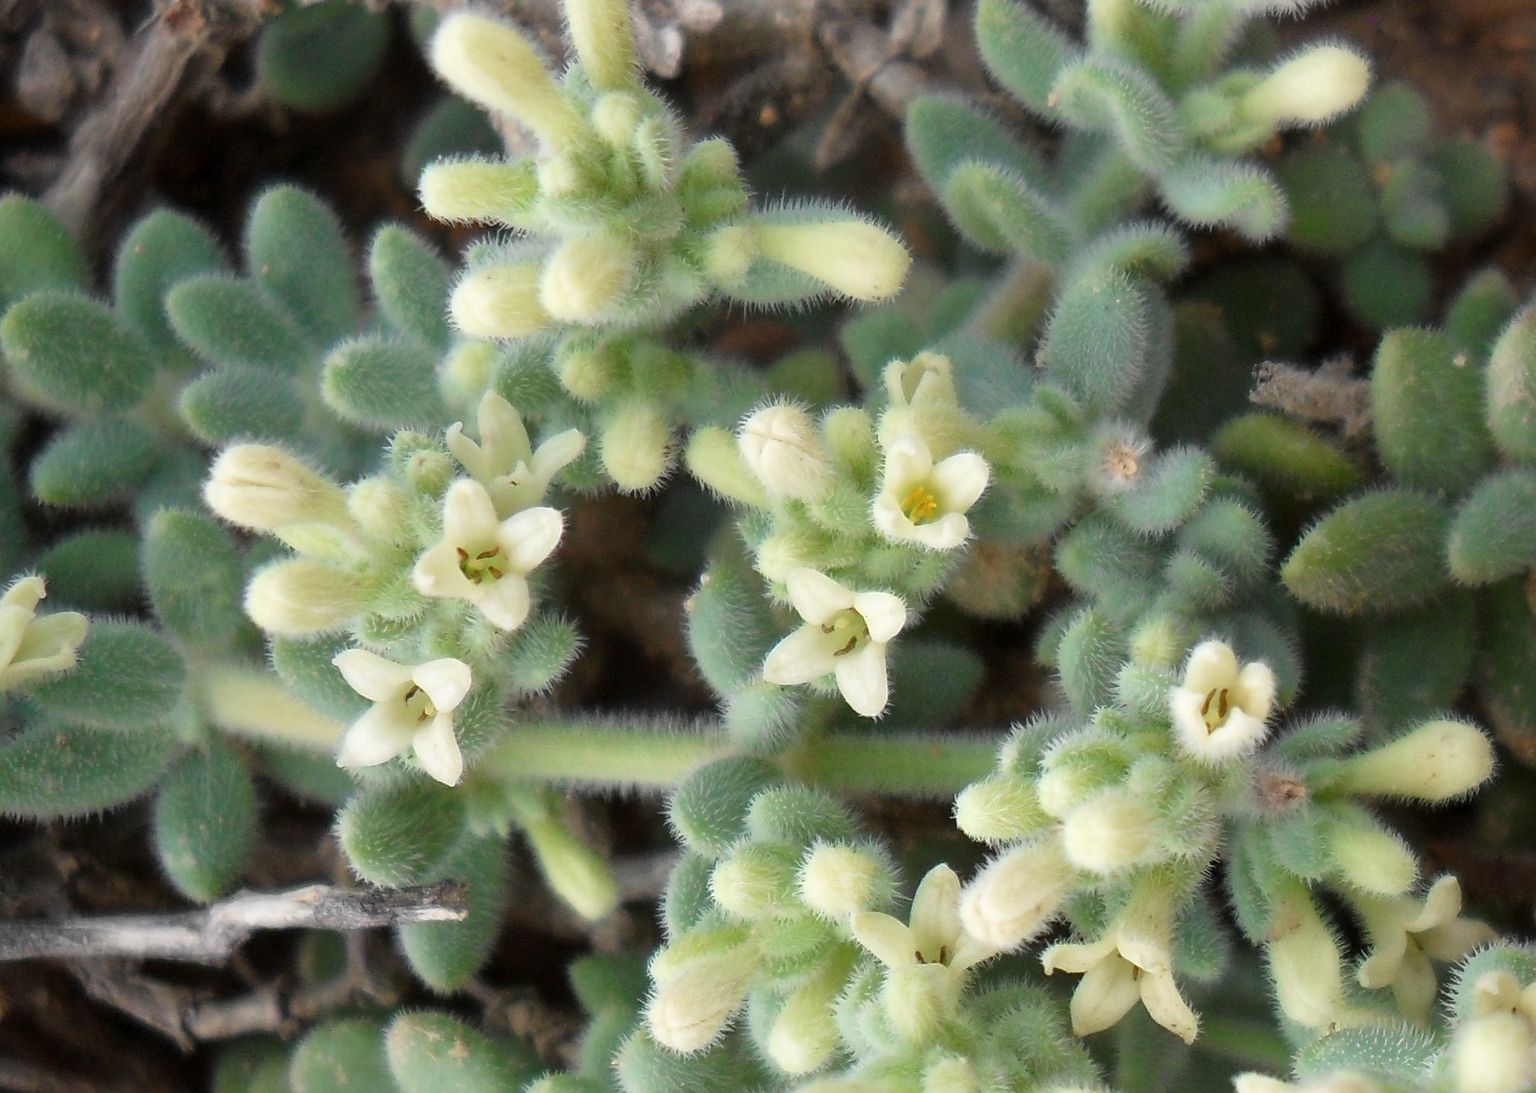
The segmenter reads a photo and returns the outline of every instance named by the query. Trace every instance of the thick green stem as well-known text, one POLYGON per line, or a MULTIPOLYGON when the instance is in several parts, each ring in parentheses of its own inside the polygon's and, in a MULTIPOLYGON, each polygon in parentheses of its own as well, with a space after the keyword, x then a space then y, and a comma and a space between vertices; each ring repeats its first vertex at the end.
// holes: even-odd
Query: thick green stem
MULTIPOLYGON (((593 789, 667 790, 674 787, 699 766, 736 752, 726 732, 714 726, 692 730, 650 725, 540 721, 519 724, 479 762, 478 768, 492 778, 525 779, 593 789)), ((816 737, 782 761, 786 773, 838 793, 879 794, 910 798, 940 798, 951 796, 992 769, 998 739, 979 735, 926 735, 833 734, 816 737)))

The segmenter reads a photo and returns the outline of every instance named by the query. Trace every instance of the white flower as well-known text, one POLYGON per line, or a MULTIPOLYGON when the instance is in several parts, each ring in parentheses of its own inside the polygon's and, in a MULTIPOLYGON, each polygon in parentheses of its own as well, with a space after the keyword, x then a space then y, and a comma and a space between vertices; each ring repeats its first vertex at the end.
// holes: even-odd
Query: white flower
POLYGON ((1409 896, 1382 899, 1353 894, 1351 902, 1361 916, 1372 943, 1371 953, 1356 972, 1359 983, 1370 990, 1390 986, 1405 1016, 1420 1022, 1427 1020, 1439 987, 1430 959, 1453 963, 1497 935, 1486 923, 1460 916, 1462 902, 1460 884, 1453 875, 1439 878, 1421 899, 1409 896))
POLYGON ((448 427, 445 444, 469 474, 489 492, 498 516, 506 516, 542 504, 554 476, 582 453, 586 439, 579 430, 569 429, 547 440, 534 450, 520 415, 508 401, 494 391, 486 391, 476 412, 480 443, 468 439, 461 422, 448 427))
POLYGON ((1190 755, 1214 766, 1253 753, 1267 733, 1266 724, 1275 697, 1276 683, 1273 671, 1260 661, 1239 666, 1232 649, 1221 641, 1209 640, 1196 646, 1187 661, 1183 682, 1169 691, 1173 723, 1180 743, 1190 755))
POLYGON ((990 480, 987 461, 974 452, 959 452, 935 464, 928 443, 913 433, 897 437, 886 449, 882 487, 872 506, 872 520, 879 531, 890 539, 915 542, 936 551, 957 548, 970 534, 969 522, 964 515, 978 500, 990 480))
POLYGON ((76 612, 64 612, 38 617, 35 611, 47 592, 43 577, 32 575, 15 580, 0 597, 0 693, 40 676, 64 671, 76 664, 78 647, 85 638, 88 624, 85 616, 76 612))
POLYGON ((424 771, 446 785, 456 785, 462 776, 463 762, 453 729, 453 713, 471 688, 471 673, 467 665, 456 659, 440 659, 413 666, 402 665, 361 649, 350 649, 336 656, 333 662, 351 688, 375 705, 350 726, 341 743, 337 763, 340 767, 363 767, 381 764, 411 748, 424 771))
POLYGON ((762 672, 766 682, 784 685, 802 684, 835 673, 838 688, 850 707, 863 716, 876 717, 884 710, 888 699, 886 646, 906 624, 906 607, 900 598, 887 592, 855 592, 816 570, 802 567, 793 570, 785 577, 789 599, 806 624, 779 642, 767 655, 762 672))
POLYGON ((1059 943, 1048 948, 1041 959, 1047 975, 1059 970, 1083 974, 1069 1006, 1074 1035, 1084 1036, 1113 1026, 1140 1001, 1151 1017, 1159 1024, 1190 1044, 1198 1032, 1198 1019, 1180 993, 1172 974, 1171 921, 1167 916, 1126 916, 1122 916, 1101 940, 1088 944, 1059 943))
POLYGON ((444 498, 443 538, 418 559, 412 577, 417 588, 428 596, 464 599, 474 604, 495 626, 514 631, 526 620, 531 605, 527 576, 555 550, 563 532, 563 518, 558 510, 546 507, 528 508, 498 522, 495 506, 486 487, 474 480, 462 479, 451 484, 444 498))
POLYGON ((945 864, 932 868, 917 888, 908 924, 881 912, 859 911, 851 916, 850 927, 855 939, 888 968, 884 998, 889 1018, 898 1031, 911 1040, 924 1040, 955 1011, 969 968, 995 955, 999 951, 963 931, 960 913, 960 882, 953 870, 945 864))

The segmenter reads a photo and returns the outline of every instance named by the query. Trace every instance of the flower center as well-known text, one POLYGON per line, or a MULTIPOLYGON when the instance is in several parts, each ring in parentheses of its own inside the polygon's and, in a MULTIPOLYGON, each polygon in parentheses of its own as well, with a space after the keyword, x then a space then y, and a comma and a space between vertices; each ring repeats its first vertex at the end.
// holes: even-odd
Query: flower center
POLYGON ((436 717, 438 712, 427 694, 419 685, 413 684, 403 693, 402 700, 408 712, 414 715, 417 723, 424 723, 436 717))
POLYGON ((477 585, 481 585, 487 576, 494 580, 498 580, 504 576, 506 570, 501 555, 501 548, 497 545, 472 556, 462 547, 456 548, 460 571, 468 580, 477 585))
POLYGON ((1231 709, 1229 688, 1221 687, 1210 690, 1200 708, 1209 732, 1213 733, 1225 723, 1231 709))
POLYGON ((912 488, 901 502, 900 509, 913 524, 922 524, 931 520, 938 514, 938 500, 926 486, 920 485, 912 488))
POLYGON ((919 964, 926 964, 935 963, 948 966, 950 961, 951 955, 946 945, 940 945, 935 959, 929 960, 920 949, 914 951, 915 958, 919 964))
POLYGON ((847 638, 831 655, 835 657, 843 656, 853 651, 862 639, 868 636, 868 628, 862 616, 856 611, 850 609, 844 611, 819 627, 822 633, 840 639, 847 638))

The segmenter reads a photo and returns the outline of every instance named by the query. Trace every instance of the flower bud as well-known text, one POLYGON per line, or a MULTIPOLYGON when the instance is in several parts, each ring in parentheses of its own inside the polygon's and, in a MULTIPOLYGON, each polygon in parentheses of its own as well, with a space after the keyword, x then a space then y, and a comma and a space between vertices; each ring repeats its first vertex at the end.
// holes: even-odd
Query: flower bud
POLYGON ((1092 797, 1071 811, 1064 820, 1061 833, 1062 845, 1067 857, 1076 867, 1105 876, 1117 873, 1139 862, 1149 849, 1159 820, 1156 812, 1143 801, 1122 790, 1111 790, 1092 797))
POLYGON ((715 866, 710 877, 710 892, 718 906, 729 913, 747 920, 759 919, 781 910, 789 903, 795 889, 796 855, 791 847, 766 843, 756 843, 740 847, 715 866))
POLYGON ((760 483, 751 473, 735 440, 727 430, 712 425, 694 430, 684 456, 689 470, 697 480, 719 497, 756 507, 767 508, 770 500, 760 483))
POLYGON ((636 85, 634 39, 629 10, 629 0, 564 0, 563 6, 573 49, 591 86, 599 91, 621 90, 636 85))
POLYGON ((821 550, 811 536, 791 532, 767 537, 756 548, 755 569, 770 581, 783 582, 794 569, 813 567, 819 561, 821 550))
POLYGON ((748 949, 738 948, 725 952, 702 956, 686 964, 657 985, 646 1011, 647 1022, 655 1039, 664 1046, 685 1054, 702 1050, 720 1037, 726 1025, 745 1002, 757 962, 748 949))
POLYGON ((1525 1018, 1515 1012, 1500 1012, 1483 1016, 1467 1022, 1458 1030, 1451 1046, 1451 1066, 1457 1093, 1521 1093, 1531 1088, 1532 1074, 1531 1060, 1536 1043, 1531 1026, 1525 1018))
POLYGON ((587 349, 570 349, 560 355, 557 362, 558 375, 562 386, 571 396, 579 401, 590 404, 599 402, 614 386, 619 374, 619 366, 612 355, 600 348, 587 349))
POLYGON ((449 303, 450 317, 460 330, 472 336, 509 339, 528 336, 548 326, 552 319, 540 300, 540 268, 532 263, 513 266, 492 266, 468 271, 453 289, 449 303))
POLYGON ((1429 721, 1391 742, 1342 762, 1340 788, 1348 792, 1365 795, 1415 798, 1432 804, 1463 796, 1491 777, 1494 764, 1493 744, 1481 730, 1463 722, 1448 720, 1429 721))
POLYGON ((924 1072, 922 1089, 924 1093, 981 1093, 982 1086, 974 1065, 967 1059, 957 1056, 949 1056, 930 1063, 924 1072))
POLYGON ((539 301, 547 312, 556 319, 576 323, 591 324, 600 320, 605 312, 614 307, 631 285, 634 273, 633 256, 626 246, 602 235, 568 240, 556 249, 546 263, 539 284, 539 301))
POLYGON ((670 466, 671 429, 654 405, 644 401, 631 400, 616 407, 603 422, 599 439, 601 464, 619 488, 627 492, 642 492, 657 485, 670 466))
POLYGON ((561 822, 552 818, 538 818, 524 825, 525 834, 542 873, 551 890, 588 921, 596 921, 606 917, 619 904, 618 884, 606 862, 590 847, 571 833, 561 822))
POLYGON ((874 900, 879 889, 889 887, 883 864, 870 853, 853 847, 822 844, 813 847, 807 854, 801 867, 799 879, 800 898, 810 909, 827 918, 841 922, 858 911, 867 909, 874 900))
POLYGON ((473 222, 492 221, 517 224, 527 215, 529 207, 538 195, 538 186, 531 160, 513 161, 471 159, 432 163, 423 170, 418 186, 419 197, 425 212, 434 219, 451 222, 473 222))
POLYGON ((452 406, 471 406, 477 403, 489 385, 500 354, 498 347, 492 343, 478 340, 463 340, 450 349, 440 368, 439 380, 445 401, 452 406))
POLYGON ((1056 839, 1049 839, 1017 847, 991 862, 966 888, 961 904, 961 916, 965 931, 997 950, 1011 949, 1036 935, 1056 913, 1069 891, 1073 880, 1072 868, 1056 839))
POLYGON ((928 1041, 953 1014, 957 1004, 960 981, 945 965, 916 963, 887 968, 883 999, 887 1017, 895 1031, 909 1042, 920 1043, 928 1041))
POLYGON ((387 541, 397 541, 404 532, 410 500, 402 486, 393 478, 379 475, 361 480, 348 488, 348 511, 359 527, 372 536, 387 541))
POLYGON ((303 464, 299 459, 282 449, 271 445, 239 444, 226 449, 214 462, 202 494, 209 508, 230 523, 252 530, 270 532, 295 524, 329 524, 350 528, 346 497, 339 485, 303 464))
POLYGON ((710 280, 718 284, 728 286, 735 284, 743 278, 758 255, 757 238, 750 227, 743 225, 729 225, 715 230, 706 238, 703 260, 704 269, 710 280))
POLYGON ((313 559, 299 558, 274 562, 257 571, 247 586, 244 601, 245 612, 260 629, 273 635, 305 635, 342 629, 365 610, 368 591, 360 585, 355 575, 313 559))
POLYGON ((738 445, 744 461, 771 495, 811 501, 825 492, 829 484, 830 470, 819 432, 809 414, 797 406, 780 403, 760 409, 746 418, 738 432, 738 445))
POLYGON ((1413 853, 1398 835, 1374 825, 1340 824, 1331 829, 1329 847, 1334 867, 1346 882, 1369 893, 1384 896, 1402 895, 1412 886, 1418 875, 1418 863, 1413 853))
POLYGON ((903 245, 882 228, 859 220, 804 224, 756 223, 756 235, 761 256, 781 263, 828 284, 839 293, 856 300, 871 301, 889 299, 899 291, 911 261, 903 245))
POLYGON ((1242 110, 1249 118, 1268 120, 1278 127, 1285 125, 1320 125, 1351 109, 1365 96, 1369 88, 1371 72, 1368 60, 1352 50, 1336 45, 1315 46, 1281 64, 1243 97, 1242 110))
POLYGON ((1344 987, 1339 951, 1335 939, 1305 891, 1298 889, 1276 902, 1268 934, 1268 956, 1278 1001, 1284 1014, 1291 1020, 1307 1028, 1320 1028, 1330 1022, 1342 1006, 1344 987))
POLYGON ((991 776, 968 786, 958 795, 955 805, 955 820, 960 830, 974 840, 990 843, 1000 843, 1021 839, 1050 825, 1051 817, 1043 810, 1031 784, 1017 776, 991 776))
POLYGON ((615 148, 627 148, 642 117, 640 105, 635 96, 624 92, 612 92, 600 96, 593 105, 591 113, 592 125, 604 141, 615 148))
POLYGON ((844 983, 843 967, 831 966, 792 993, 770 1029, 766 1046, 768 1055, 782 1070, 791 1075, 807 1074, 823 1065, 839 1044, 838 1028, 834 1019, 833 1004, 844 983))
POLYGON ((496 19, 464 10, 444 18, 430 46, 430 61, 435 70, 456 92, 496 113, 518 119, 549 143, 559 144, 580 134, 583 121, 566 101, 536 50, 517 29, 496 19))

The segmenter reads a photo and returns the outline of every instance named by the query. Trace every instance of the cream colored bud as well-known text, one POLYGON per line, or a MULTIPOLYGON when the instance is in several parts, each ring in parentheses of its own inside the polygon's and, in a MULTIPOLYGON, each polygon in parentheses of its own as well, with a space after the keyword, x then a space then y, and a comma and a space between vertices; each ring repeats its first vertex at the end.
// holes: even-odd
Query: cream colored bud
POLYGON ((809 851, 801 868, 799 880, 799 892, 802 900, 811 910, 834 921, 845 922, 850 915, 868 908, 873 900, 883 871, 881 864, 873 855, 852 847, 820 844, 809 851))
POLYGON ((765 490, 749 469, 734 438, 728 430, 714 426, 707 426, 695 430, 689 440, 685 453, 685 461, 690 472, 700 483, 720 497, 755 507, 766 508, 770 502, 765 490))
POLYGON ((539 301, 548 314, 563 321, 586 324, 598 322, 609 309, 614 307, 631 285, 634 273, 632 252, 618 241, 602 236, 590 236, 566 241, 556 249, 545 264, 539 283, 539 301))
POLYGON ((545 880, 553 892, 585 919, 595 921, 603 919, 619 905, 619 894, 616 879, 605 861, 589 846, 570 832, 562 823, 553 819, 538 819, 524 826, 524 831, 545 880))
POLYGON ((953 1014, 958 1002, 959 980, 942 964, 913 963, 888 967, 882 997, 887 1019, 898 1034, 911 1043, 927 1043, 953 1014))
POLYGON ((1491 740, 1477 727, 1460 721, 1438 720, 1426 723, 1390 743, 1348 759, 1342 764, 1340 789, 1357 794, 1409 798, 1435 803, 1459 798, 1489 779, 1494 769, 1494 754, 1491 740))
POLYGON ((1315 1029, 1327 1025, 1343 1007, 1344 985, 1341 960, 1336 941, 1305 891, 1295 891, 1276 902, 1270 925, 1267 950, 1278 1001, 1287 1018, 1305 1027, 1315 1029))
POLYGON ((785 582, 790 572, 800 568, 813 567, 817 563, 820 552, 818 545, 807 535, 791 532, 765 538, 756 548, 755 569, 770 581, 785 582))
POLYGON ((745 1002, 756 964, 749 950, 736 950, 704 956, 688 963, 658 985, 646 1011, 647 1022, 654 1038, 664 1046, 685 1054, 702 1050, 718 1039, 728 1023, 745 1002))
POLYGON ((899 292, 910 264, 910 257, 901 243, 883 229, 858 219, 807 224, 756 223, 758 250, 763 258, 777 261, 825 283, 844 296, 863 301, 887 300, 899 292))
POLYGON ((1341 825, 1334 828, 1329 837, 1329 847, 1334 867, 1346 882, 1369 893, 1382 896, 1400 895, 1408 891, 1418 877, 1418 864, 1414 854, 1398 835, 1374 826, 1356 825, 1341 825))
POLYGON ((745 225, 729 225, 715 230, 706 238, 703 259, 704 270, 711 281, 728 287, 736 284, 746 275, 751 265, 758 255, 757 237, 751 228, 745 225))
POLYGON ((580 134, 584 124, 555 83, 537 51, 519 31, 507 23, 473 12, 461 11, 445 17, 433 39, 429 55, 432 66, 451 87, 465 97, 497 113, 513 117, 527 125, 545 141, 559 145, 580 134))
POLYGON ((538 185, 531 159, 510 162, 498 160, 464 160, 432 163, 423 170, 418 186, 419 197, 426 213, 435 219, 452 222, 471 222, 494 221, 516 225, 521 224, 538 193, 538 185))
POLYGON ((642 118, 640 104, 634 95, 624 92, 610 92, 599 97, 592 107, 591 118, 593 127, 606 142, 616 148, 624 148, 628 146, 642 118))
POLYGON ((745 846, 716 864, 711 874, 709 885, 714 902, 724 910, 742 919, 753 920, 767 916, 784 907, 795 888, 795 860, 781 852, 781 848, 764 844, 745 846))
POLYGON ((274 531, 295 524, 331 524, 350 527, 346 497, 340 485, 311 469, 284 449, 269 445, 241 444, 228 448, 215 460, 203 489, 203 498, 211 510, 234 525, 257 531, 274 531))
POLYGON ((403 487, 394 479, 383 476, 374 476, 355 483, 348 490, 348 510, 355 522, 368 534, 386 541, 396 541, 404 534, 410 499, 403 487))
POLYGON ((823 494, 829 485, 830 468, 816 424, 805 410, 789 404, 776 404, 757 411, 746 418, 739 429, 737 438, 741 454, 747 465, 769 493, 776 496, 810 500, 823 494))
POLYGON ((618 406, 603 422, 599 439, 601 461, 605 470, 622 491, 641 492, 656 487, 671 465, 671 429, 653 404, 636 399, 618 406))
POLYGON ((922 1093, 980 1093, 982 1086, 975 1068, 969 1060, 956 1056, 950 1056, 931 1063, 924 1072, 922 1093))
POLYGON ((700 189, 711 189, 734 186, 739 183, 739 161, 733 145, 725 138, 708 138, 697 143, 689 150, 681 166, 681 180, 688 185, 700 189))
POLYGON ((1467 1022, 1458 1031, 1451 1046, 1451 1059, 1456 1093, 1527 1093, 1536 1082, 1536 1040, 1528 1020, 1515 1012, 1501 1012, 1483 1016, 1467 1022))
POLYGON ((624 90, 636 85, 634 42, 629 10, 629 0, 564 0, 563 6, 573 48, 590 84, 598 91, 624 90))
POLYGON ((955 821, 960 830, 974 840, 990 843, 1010 842, 1031 835, 1049 825, 1052 818, 1043 810, 1031 784, 1019 777, 1007 775, 994 775, 967 786, 957 797, 955 805, 955 821))
POLYGON ((1073 870, 1057 840, 1047 839, 1018 847, 993 860, 966 888, 961 903, 961 918, 965 931, 998 951, 1014 948, 1038 934, 1056 913, 1071 888, 1073 870))
POLYGON ((490 382, 501 352, 494 343, 476 340, 461 340, 449 351, 440 368, 440 383, 445 401, 451 406, 472 406, 477 404, 490 382))
POLYGON ((1364 98, 1369 88, 1371 76, 1369 61, 1353 50, 1337 45, 1315 46, 1281 64, 1243 97, 1242 108, 1247 117, 1267 120, 1276 125, 1320 125, 1349 110, 1364 98))
POLYGON ((354 574, 311 559, 299 558, 271 563, 256 572, 247 586, 244 603, 246 613, 259 628, 268 633, 278 635, 301 635, 340 630, 360 614, 366 606, 367 595, 354 574))
POLYGON ((790 995, 769 1032, 767 1050, 770 1057, 782 1070, 791 1075, 807 1074, 821 1067, 831 1056, 840 1041, 832 1005, 843 984, 842 969, 835 966, 819 974, 790 995))
POLYGON ((1071 811, 1063 822, 1061 836, 1067 858, 1078 868, 1105 876, 1118 873, 1140 862, 1149 850, 1159 821, 1156 812, 1143 801, 1122 790, 1111 790, 1092 797, 1071 811))
POLYGON ((458 329, 472 336, 507 339, 525 337, 550 325, 551 317, 540 302, 540 268, 532 263, 508 267, 486 267, 468 271, 453 289, 449 304, 450 316, 458 329))
POLYGON ((619 367, 611 355, 601 349, 566 351, 559 357, 557 365, 560 383, 572 397, 582 402, 590 404, 598 402, 613 388, 618 377, 619 367))

